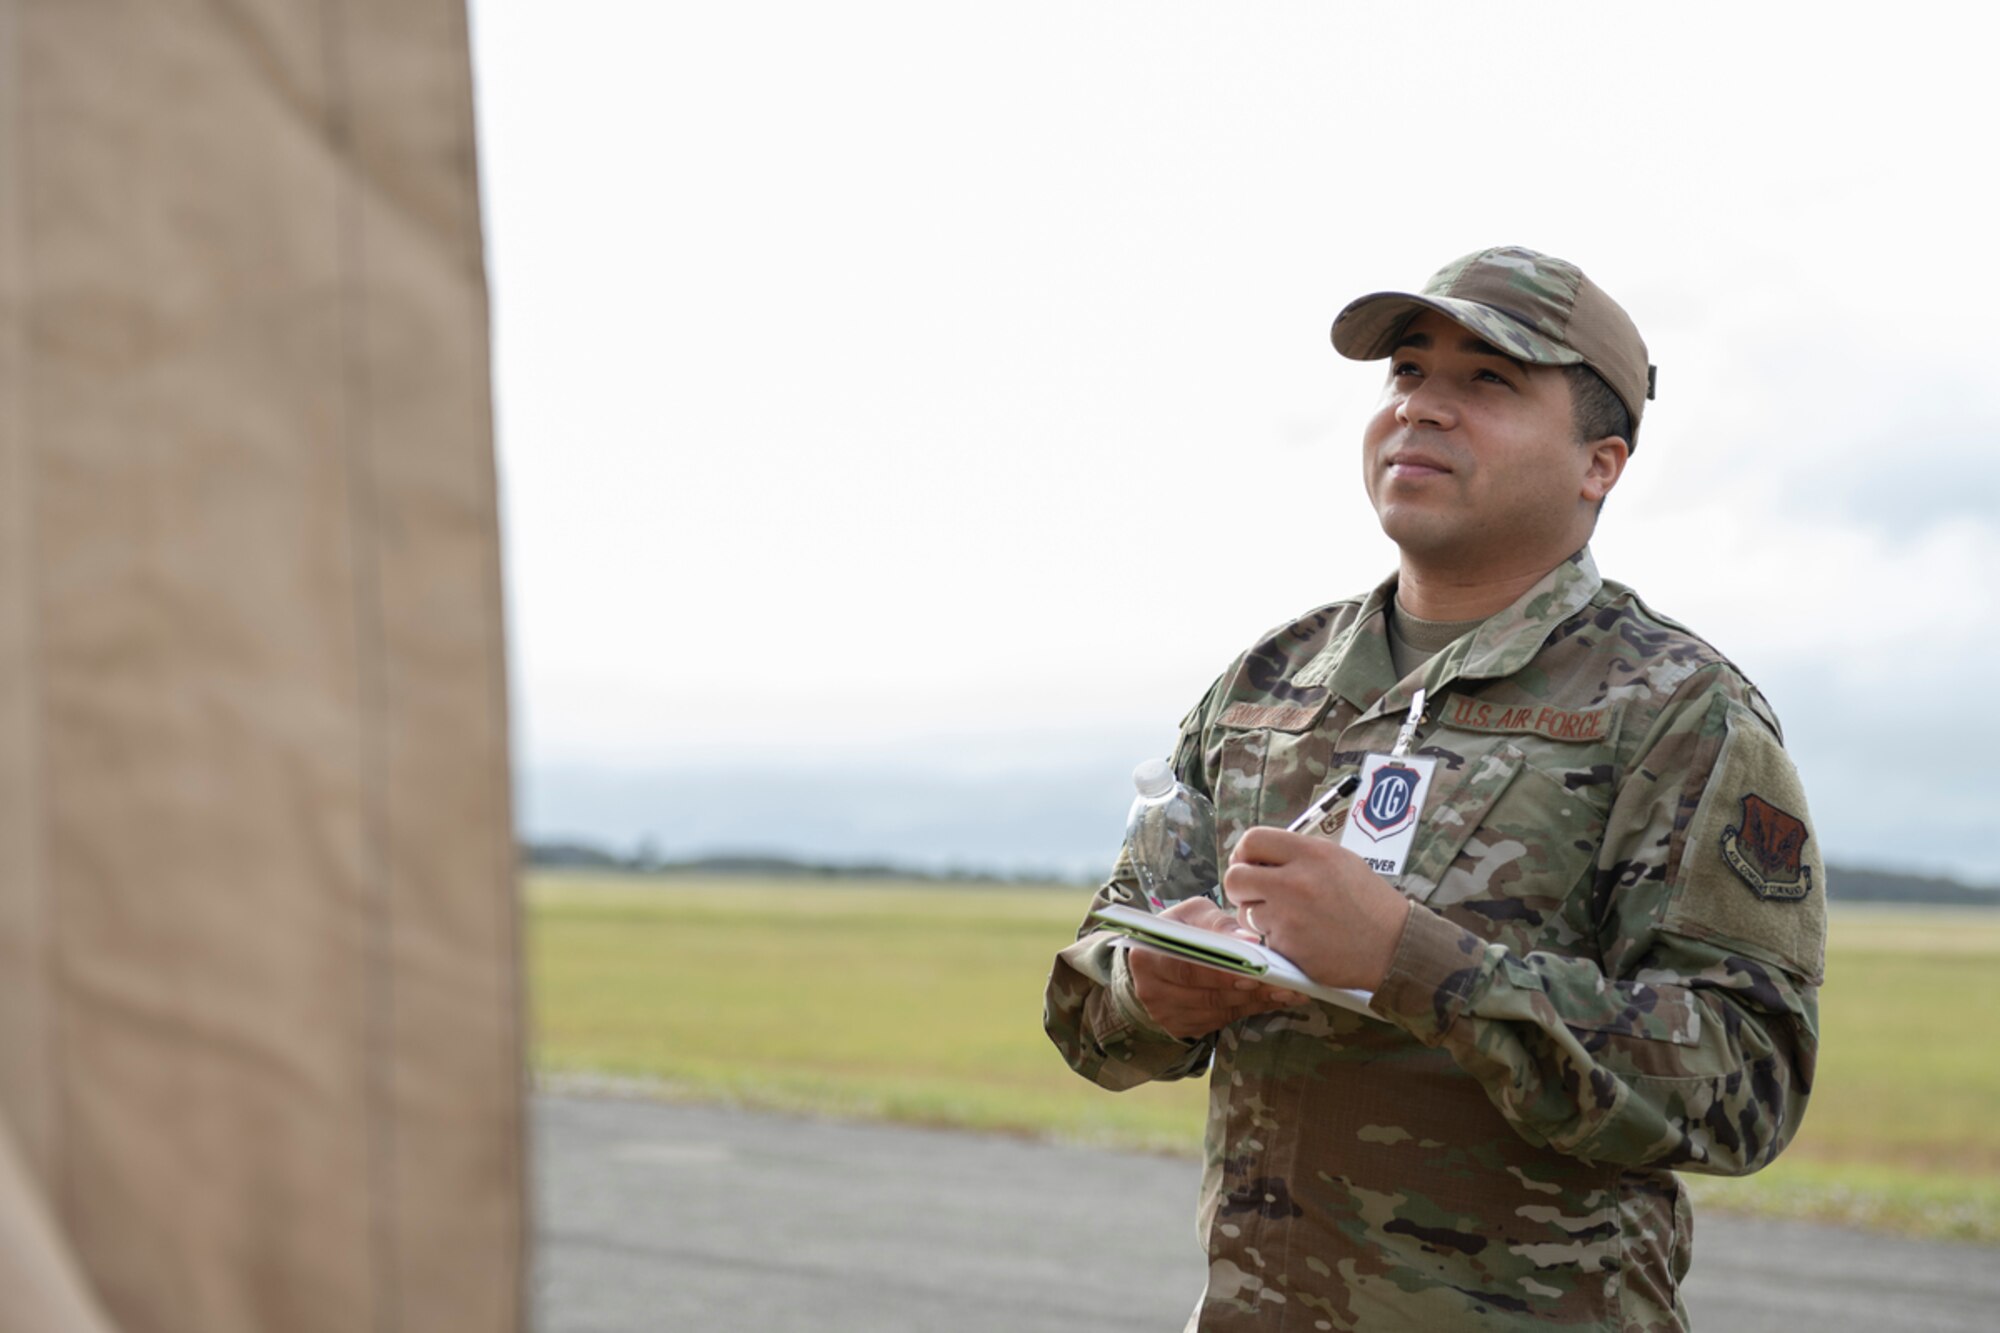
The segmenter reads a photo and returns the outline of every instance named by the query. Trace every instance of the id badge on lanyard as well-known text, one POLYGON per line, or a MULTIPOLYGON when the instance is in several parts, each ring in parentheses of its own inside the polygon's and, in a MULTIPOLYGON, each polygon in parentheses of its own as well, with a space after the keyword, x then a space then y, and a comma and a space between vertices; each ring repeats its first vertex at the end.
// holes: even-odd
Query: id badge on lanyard
POLYGON ((1437 760, 1432 757, 1412 756, 1408 753, 1423 712, 1425 692, 1419 688, 1412 701, 1408 716, 1390 753, 1366 755, 1359 773, 1359 784, 1342 830, 1340 845, 1361 857, 1374 871, 1390 879, 1401 874, 1409 855, 1437 760))

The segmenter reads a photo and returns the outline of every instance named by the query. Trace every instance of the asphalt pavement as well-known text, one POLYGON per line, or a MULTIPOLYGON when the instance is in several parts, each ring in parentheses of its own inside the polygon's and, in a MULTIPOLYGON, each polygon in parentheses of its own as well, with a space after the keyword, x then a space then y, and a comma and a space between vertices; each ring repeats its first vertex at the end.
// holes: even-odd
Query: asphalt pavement
MULTIPOLYGON (((844 1122, 629 1098, 544 1095, 536 1099, 537 1260, 534 1279, 539 1333, 650 1333, 723 1329, 758 1333, 1097 1333, 1119 1330, 1179 1331, 1201 1286, 1203 1263, 1192 1222, 1199 1169, 1195 1162, 957 1132, 844 1122)), ((1838 1228, 1701 1215, 1686 1300, 1699 1333, 1879 1333, 1883 1330, 1987 1333, 2000 1328, 2000 1248, 1915 1241, 1838 1228)))

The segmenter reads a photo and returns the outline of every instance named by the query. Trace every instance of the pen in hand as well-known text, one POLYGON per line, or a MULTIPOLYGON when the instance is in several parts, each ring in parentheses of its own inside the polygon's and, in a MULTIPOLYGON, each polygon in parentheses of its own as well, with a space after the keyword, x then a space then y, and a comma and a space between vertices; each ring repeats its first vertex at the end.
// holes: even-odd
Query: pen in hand
MULTIPOLYGON (((1359 773, 1352 773, 1334 785, 1309 804, 1304 811, 1287 826, 1287 832, 1304 833, 1329 814, 1333 807, 1353 795, 1360 785, 1359 773)), ((1333 827, 1330 823, 1324 831, 1331 832, 1333 827)))

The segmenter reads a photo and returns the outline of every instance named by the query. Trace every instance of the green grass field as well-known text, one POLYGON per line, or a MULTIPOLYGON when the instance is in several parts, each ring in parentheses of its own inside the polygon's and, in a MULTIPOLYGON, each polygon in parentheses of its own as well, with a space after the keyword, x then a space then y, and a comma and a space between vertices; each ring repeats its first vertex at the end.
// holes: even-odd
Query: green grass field
MULTIPOLYGON (((1071 1076, 1040 1031, 1040 994, 1051 954, 1071 937, 1087 891, 882 884, 661 880, 544 875, 529 879, 529 937, 538 1073, 635 1079, 662 1095, 1006 1131, 1190 1154, 1198 1147, 1205 1085, 1159 1085, 1112 1096, 1071 1076)), ((1802 1135, 1781 1163, 1750 1180, 1691 1179, 1704 1206, 1841 1221, 1928 1235, 2000 1242, 2000 1070, 1992 1040, 1971 1025, 2000 1011, 2000 913, 1855 909, 1833 916, 1819 1086, 1802 1135)))

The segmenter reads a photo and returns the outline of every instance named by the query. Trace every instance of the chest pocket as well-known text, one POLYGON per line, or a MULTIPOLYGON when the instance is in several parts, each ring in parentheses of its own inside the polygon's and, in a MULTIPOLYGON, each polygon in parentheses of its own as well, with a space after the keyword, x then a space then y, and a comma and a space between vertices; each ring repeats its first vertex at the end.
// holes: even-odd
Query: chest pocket
POLYGON ((1490 941, 1526 949, 1562 933, 1581 933, 1584 921, 1562 922, 1564 905, 1588 882, 1604 826, 1604 815, 1593 802, 1536 765, 1516 743, 1504 742, 1467 757, 1456 773, 1441 765, 1399 887, 1407 894, 1490 941))
POLYGON ((1285 826, 1325 787, 1335 763, 1336 729, 1320 725, 1327 712, 1327 706, 1278 706, 1235 704, 1217 719, 1215 750, 1211 756, 1219 849, 1225 860, 1244 830, 1257 825, 1285 826))

